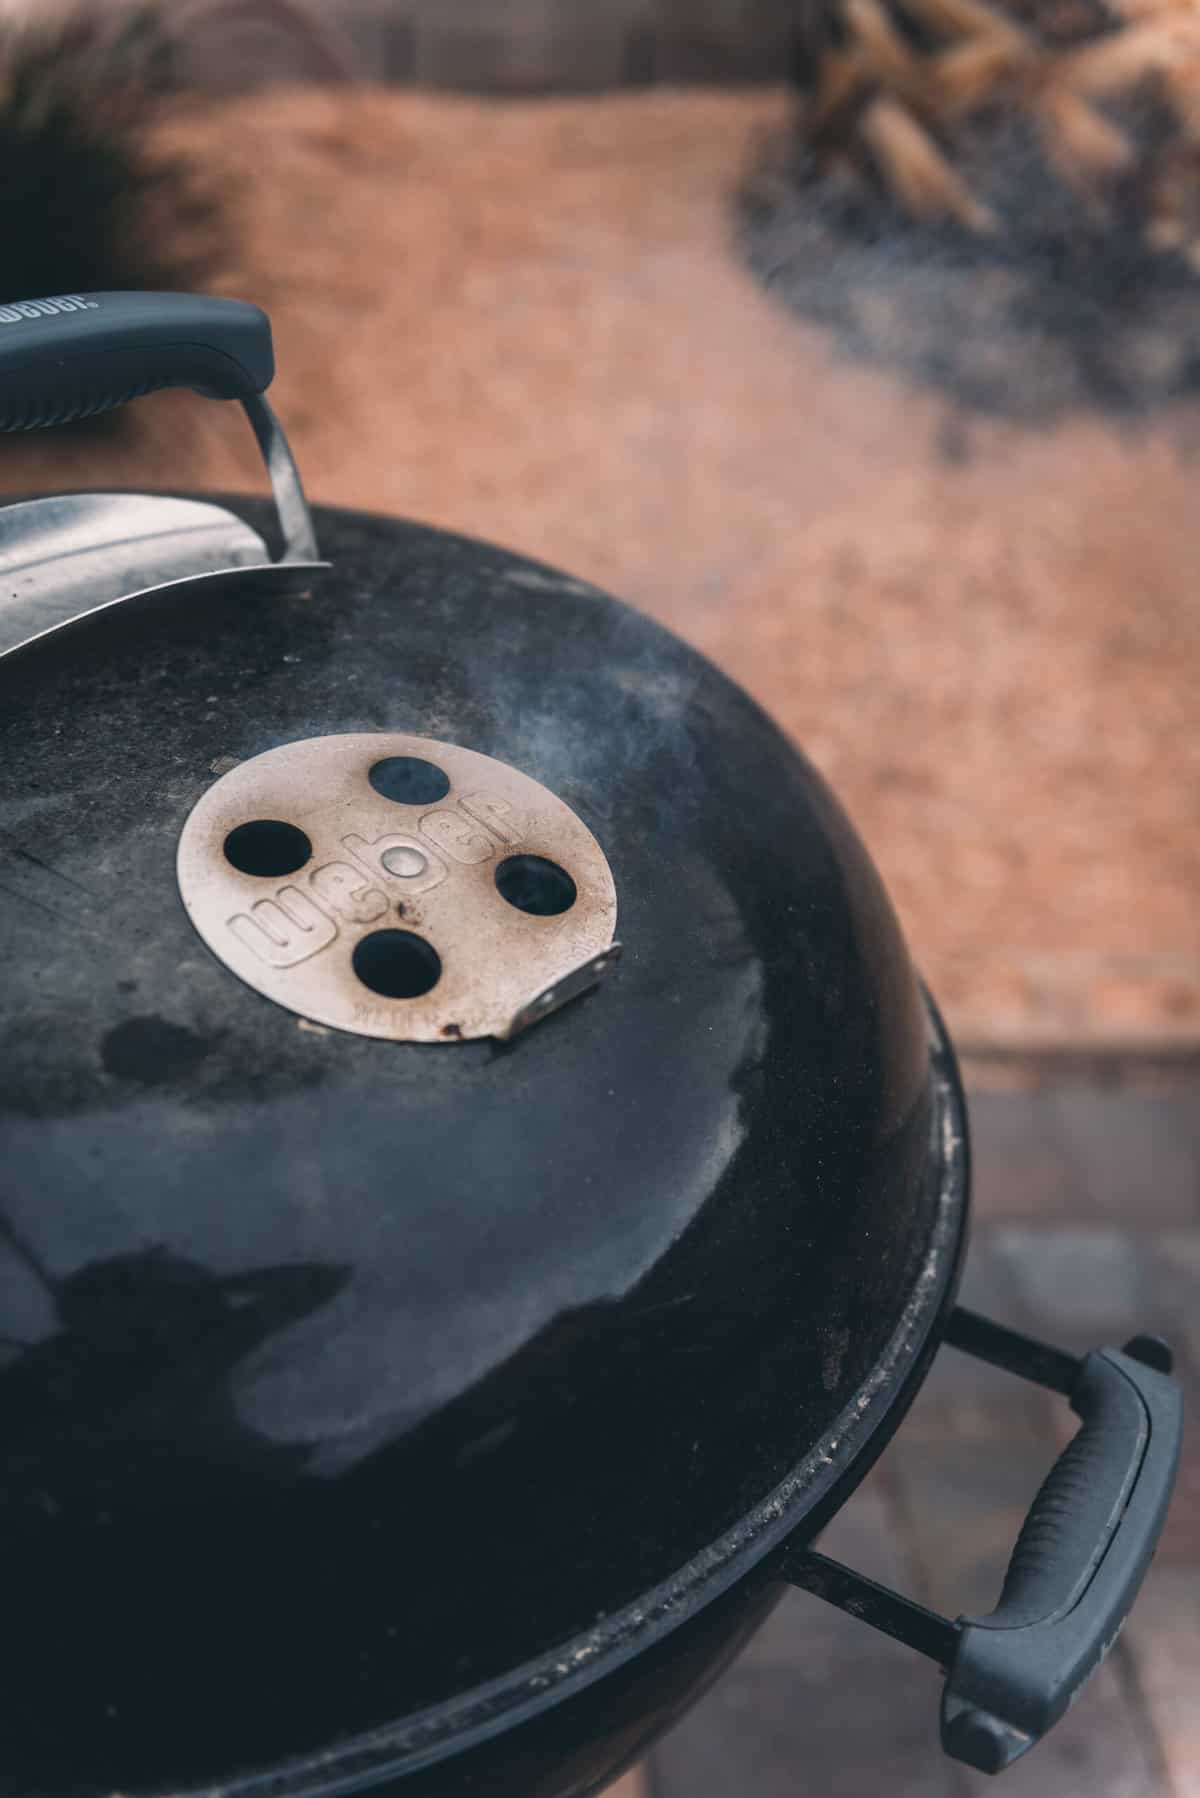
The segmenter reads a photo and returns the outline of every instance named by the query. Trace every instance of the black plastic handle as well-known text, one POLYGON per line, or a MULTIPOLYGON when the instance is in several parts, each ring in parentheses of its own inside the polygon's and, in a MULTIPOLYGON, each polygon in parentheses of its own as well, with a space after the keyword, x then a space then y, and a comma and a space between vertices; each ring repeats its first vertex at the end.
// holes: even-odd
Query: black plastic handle
POLYGON ((959 1307, 952 1312, 944 1332, 947 1344, 1068 1397, 1082 1424, 1045 1479, 1020 1532, 997 1608, 987 1617, 950 1620, 804 1545, 782 1554, 778 1575, 935 1660, 947 1673, 940 1718, 945 1752, 987 1773, 1000 1772, 1033 1746, 1074 1702, 1117 1638, 1157 1545, 1177 1473, 1182 1439, 1182 1390, 1170 1375, 1171 1351, 1155 1337, 1137 1337, 1121 1351, 1107 1347, 1080 1358, 959 1307))
POLYGON ((1182 1391, 1159 1365, 1148 1365, 1127 1352, 1104 1348, 1080 1360, 1069 1396, 1082 1424, 1039 1490, 1017 1540, 997 1609, 984 1618, 959 1618, 959 1640, 942 1699, 942 1739, 948 1753, 986 1772, 997 1772, 1019 1757, 1063 1715, 1112 1646, 1133 1603, 1161 1532, 1178 1465, 1182 1431, 1182 1391))
POLYGON ((274 377, 274 358, 269 317, 258 307, 242 301, 176 293, 116 292, 14 302, 0 306, 0 431, 18 431, 65 424, 110 410, 149 392, 172 387, 188 387, 209 397, 247 401, 264 392, 274 377))

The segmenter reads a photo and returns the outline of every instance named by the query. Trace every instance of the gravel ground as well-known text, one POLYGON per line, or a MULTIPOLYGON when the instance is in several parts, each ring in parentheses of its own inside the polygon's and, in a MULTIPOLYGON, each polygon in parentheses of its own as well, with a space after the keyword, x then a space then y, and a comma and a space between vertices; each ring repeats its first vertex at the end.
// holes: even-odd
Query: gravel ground
MULTIPOLYGON (((168 127, 226 194, 238 247, 221 285, 271 308, 281 369, 275 396, 315 498, 420 517, 542 556, 631 597, 710 653, 776 714, 833 780, 881 864, 925 971, 967 1045, 1193 1044, 1200 1040, 1200 605, 1195 401, 1168 398, 1123 421, 1081 394, 1042 420, 985 413, 899 364, 855 354, 846 335, 788 311, 750 271, 733 200, 760 137, 781 119, 780 95, 662 92, 568 101, 489 102, 401 93, 312 90, 221 102, 168 127)), ((253 454, 235 416, 188 398, 149 399, 121 435, 5 443, 0 482, 7 491, 73 484, 239 486, 255 478, 253 454)), ((818 236, 806 287, 842 278, 818 236)))

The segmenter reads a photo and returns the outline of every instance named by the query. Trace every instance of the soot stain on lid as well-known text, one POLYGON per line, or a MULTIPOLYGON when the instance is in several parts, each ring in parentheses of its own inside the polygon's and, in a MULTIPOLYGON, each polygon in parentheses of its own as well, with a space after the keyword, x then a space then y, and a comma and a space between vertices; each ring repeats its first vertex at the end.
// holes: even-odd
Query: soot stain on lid
POLYGON ((215 1045, 210 1040, 155 1015, 147 1015, 128 1019, 108 1031, 101 1044, 101 1058, 105 1071, 116 1078, 137 1081, 145 1085, 164 1085, 193 1071, 209 1054, 215 1045))
MULTIPOLYGON (((1114 195, 1102 221, 1049 168, 1029 120, 999 108, 963 125, 954 145, 954 169, 998 218, 999 230, 978 235, 953 222, 918 221, 887 194, 824 169, 799 136, 781 134, 760 143, 737 198, 735 228, 740 252, 766 287, 797 315, 827 328, 849 355, 892 367, 946 394, 961 408, 1026 424, 1042 424, 1083 409, 1132 420, 1200 391, 1200 278, 1184 257, 1154 250, 1147 241, 1146 197, 1133 185, 1114 195)), ((946 450, 960 461, 962 446, 956 438, 946 450)))

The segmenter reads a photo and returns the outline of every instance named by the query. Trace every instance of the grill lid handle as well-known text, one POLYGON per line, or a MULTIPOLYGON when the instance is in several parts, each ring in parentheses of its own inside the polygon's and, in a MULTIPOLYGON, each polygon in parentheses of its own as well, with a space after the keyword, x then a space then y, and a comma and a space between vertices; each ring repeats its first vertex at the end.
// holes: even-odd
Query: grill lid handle
POLYGON ((942 1745, 947 1753, 986 1773, 1000 1772, 1026 1752, 1065 1714, 1116 1640, 1143 1580, 1161 1533, 1178 1466, 1182 1432, 1182 1393, 1170 1375, 1171 1353, 1157 1338, 1137 1337, 1121 1351, 1105 1347, 1078 1359, 960 1308, 950 1318, 945 1341, 974 1356, 1067 1396, 1082 1423, 1036 1495, 1015 1546, 998 1606, 989 1616, 946 1619, 820 1555, 806 1550, 785 1558, 782 1576, 937 1660, 947 1671, 941 1711, 942 1745))
POLYGON ((319 554, 313 524, 297 468, 279 422, 263 395, 276 372, 270 321, 263 309, 239 300, 170 292, 102 292, 17 301, 0 306, 0 432, 59 426, 116 409, 131 400, 166 388, 189 388, 209 398, 241 401, 252 425, 271 481, 283 538, 282 564, 318 562, 319 554))
POLYGON ((0 431, 14 431, 63 425, 120 407, 128 401, 157 390, 184 386, 212 398, 248 401, 265 391, 275 375, 270 320, 260 308, 242 301, 179 293, 113 292, 20 301, 0 306, 0 431))

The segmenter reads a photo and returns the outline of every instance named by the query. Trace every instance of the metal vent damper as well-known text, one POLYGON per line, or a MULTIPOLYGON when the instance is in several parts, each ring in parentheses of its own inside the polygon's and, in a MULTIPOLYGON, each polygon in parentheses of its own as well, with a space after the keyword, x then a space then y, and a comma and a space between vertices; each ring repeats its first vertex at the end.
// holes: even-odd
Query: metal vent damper
POLYGON ((314 1022, 375 1038, 440 1043, 491 1036, 509 1038, 595 984, 616 962, 616 893, 607 858, 590 831, 564 802, 515 767, 459 746, 413 735, 370 733, 334 735, 287 743, 237 765, 218 779, 191 812, 180 837, 177 867, 182 900, 200 936, 225 965, 262 995, 314 1022))

